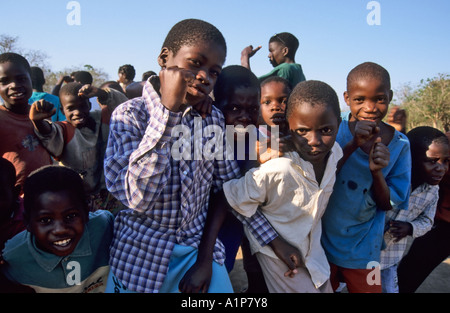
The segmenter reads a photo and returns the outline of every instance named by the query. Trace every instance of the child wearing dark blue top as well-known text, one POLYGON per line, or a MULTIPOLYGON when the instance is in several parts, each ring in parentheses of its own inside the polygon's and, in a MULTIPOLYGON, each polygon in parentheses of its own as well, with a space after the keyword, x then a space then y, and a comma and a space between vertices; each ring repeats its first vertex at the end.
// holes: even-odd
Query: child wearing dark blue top
POLYGON ((104 292, 109 271, 109 247, 112 237, 113 217, 112 213, 103 210, 89 213, 81 176, 69 168, 60 166, 47 166, 33 172, 26 180, 24 187, 24 219, 27 229, 17 235, 7 242, 3 251, 4 263, 1 268, 2 273, 12 282, 31 288, 36 292, 56 292, 89 293, 104 292))

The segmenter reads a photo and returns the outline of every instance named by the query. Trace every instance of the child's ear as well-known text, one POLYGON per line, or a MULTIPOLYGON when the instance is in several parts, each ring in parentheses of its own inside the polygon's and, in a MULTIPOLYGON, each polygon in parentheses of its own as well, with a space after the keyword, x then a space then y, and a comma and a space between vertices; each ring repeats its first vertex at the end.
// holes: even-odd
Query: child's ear
POLYGON ((158 57, 158 64, 159 64, 161 68, 165 68, 169 57, 170 53, 169 49, 165 47, 163 47, 158 57))
POLYGON ((349 107, 350 105, 350 103, 348 91, 345 91, 343 94, 345 102, 346 102, 349 107))

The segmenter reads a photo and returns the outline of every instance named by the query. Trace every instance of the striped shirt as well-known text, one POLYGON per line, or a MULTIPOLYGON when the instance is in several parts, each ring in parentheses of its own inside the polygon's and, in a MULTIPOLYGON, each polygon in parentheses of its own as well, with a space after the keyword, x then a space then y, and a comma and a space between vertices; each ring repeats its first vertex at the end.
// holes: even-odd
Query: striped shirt
MULTIPOLYGON (((413 229, 412 238, 416 238, 422 236, 430 230, 432 226, 436 210, 436 207, 439 196, 439 186, 434 186, 424 183, 412 191, 409 201, 409 205, 407 210, 394 209, 386 212, 386 224, 385 229, 388 229, 389 223, 394 220, 399 221, 406 221, 410 223, 413 229)), ((381 270, 399 263, 407 247, 407 236, 396 242, 390 232, 386 231, 384 235, 384 240, 386 244, 386 248, 381 251, 381 270)))
MULTIPOLYGON (((213 106, 212 113, 203 119, 191 106, 183 112, 171 112, 161 104, 160 97, 150 81, 157 77, 152 77, 144 86, 142 97, 129 100, 116 109, 111 117, 109 141, 105 156, 105 178, 107 189, 130 209, 120 211, 115 220, 113 241, 111 247, 111 269, 116 277, 130 290, 141 292, 157 292, 165 279, 172 250, 176 243, 197 248, 200 242, 206 218, 210 192, 220 190, 224 182, 239 176, 239 169, 236 161, 218 158, 210 160, 196 156, 195 141, 193 148, 180 159, 173 156, 174 148, 180 146, 181 137, 185 138, 190 130, 190 140, 201 138, 201 147, 208 143, 212 136, 204 137, 206 126, 217 126, 225 130, 225 121, 222 113, 213 106), (186 131, 178 138, 172 135, 172 130, 178 130, 180 125, 186 131)), ((212 258, 221 265, 224 261, 224 245, 217 239, 212 258)), ((261 227, 265 220, 255 220, 255 227, 261 227)), ((269 234, 267 238, 274 238, 269 234)))

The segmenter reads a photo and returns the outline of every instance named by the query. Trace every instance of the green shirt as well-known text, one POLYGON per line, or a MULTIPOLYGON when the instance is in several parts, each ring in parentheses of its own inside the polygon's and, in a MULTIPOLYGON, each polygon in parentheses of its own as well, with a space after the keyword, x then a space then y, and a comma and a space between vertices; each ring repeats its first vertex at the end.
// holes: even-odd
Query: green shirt
POLYGON ((296 63, 283 63, 275 67, 270 73, 258 77, 261 82, 267 78, 274 76, 279 76, 284 78, 288 80, 292 88, 301 81, 305 81, 306 79, 302 69, 301 65, 296 63))

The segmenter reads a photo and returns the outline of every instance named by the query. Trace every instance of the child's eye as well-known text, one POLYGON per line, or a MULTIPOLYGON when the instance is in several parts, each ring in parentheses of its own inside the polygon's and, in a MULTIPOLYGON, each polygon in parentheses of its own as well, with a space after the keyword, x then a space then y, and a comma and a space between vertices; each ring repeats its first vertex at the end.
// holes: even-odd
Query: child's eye
POLYGON ((200 67, 200 61, 199 61, 195 59, 190 59, 190 62, 194 65, 198 67, 199 65, 200 67))
POLYGON ((333 129, 328 127, 326 127, 322 129, 322 134, 327 135, 329 135, 333 133, 333 129))
POLYGON ((44 224, 49 224, 51 221, 51 219, 47 217, 42 217, 44 218, 40 218, 38 221, 39 223, 44 224))
POLYGON ((267 101, 263 101, 262 104, 267 105, 268 105, 272 102, 269 100, 265 100, 267 101))
POLYGON ((79 215, 76 213, 70 213, 72 214, 68 214, 66 217, 67 220, 71 220, 77 217, 79 215))
POLYGON ((220 74, 220 72, 218 71, 212 70, 211 72, 210 70, 210 75, 213 77, 217 78, 220 74))
POLYGON ((304 136, 308 131, 307 129, 301 128, 299 129, 297 129, 295 130, 296 134, 301 135, 299 136, 304 136))

